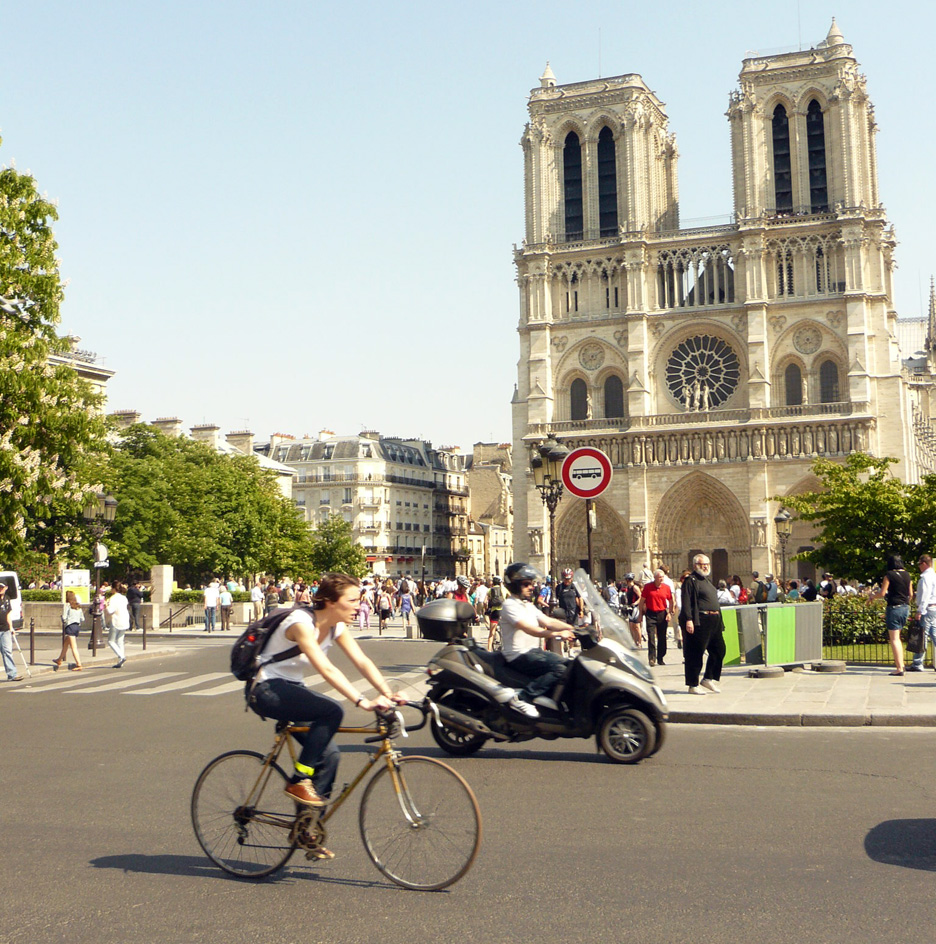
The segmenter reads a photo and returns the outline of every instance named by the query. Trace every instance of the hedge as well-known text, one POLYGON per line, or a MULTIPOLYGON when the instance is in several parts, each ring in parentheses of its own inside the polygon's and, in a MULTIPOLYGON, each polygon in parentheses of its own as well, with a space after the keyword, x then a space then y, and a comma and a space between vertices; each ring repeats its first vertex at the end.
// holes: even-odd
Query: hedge
POLYGON ((888 643, 888 638, 884 622, 885 601, 881 598, 870 600, 865 597, 853 595, 845 596, 839 595, 825 601, 823 613, 823 644, 827 646, 851 644, 888 643))
MULTIPOLYGON (((204 590, 174 590, 170 596, 170 602, 175 603, 183 603, 202 604, 204 600, 204 590)), ((234 591, 232 594, 232 603, 245 603, 250 602, 250 591, 234 591)))

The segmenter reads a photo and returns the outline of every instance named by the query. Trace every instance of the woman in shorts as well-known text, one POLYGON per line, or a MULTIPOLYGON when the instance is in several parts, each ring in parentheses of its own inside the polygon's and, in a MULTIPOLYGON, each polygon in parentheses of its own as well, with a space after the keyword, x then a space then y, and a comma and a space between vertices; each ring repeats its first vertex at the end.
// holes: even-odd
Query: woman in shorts
POLYGON ((53 660, 54 671, 58 670, 67 658, 69 651, 73 654, 75 664, 72 669, 78 671, 83 669, 78 651, 77 640, 81 624, 84 620, 84 615, 74 591, 68 590, 66 594, 66 601, 64 605, 62 617, 64 629, 64 636, 60 656, 53 660))

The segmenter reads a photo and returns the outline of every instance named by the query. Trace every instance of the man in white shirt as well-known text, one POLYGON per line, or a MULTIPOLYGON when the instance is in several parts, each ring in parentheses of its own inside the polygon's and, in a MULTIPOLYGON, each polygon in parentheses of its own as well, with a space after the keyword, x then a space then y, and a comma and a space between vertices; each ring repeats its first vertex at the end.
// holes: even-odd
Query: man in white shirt
POLYGON ((213 579, 204 589, 204 603, 205 625, 204 631, 211 633, 216 628, 216 617, 219 600, 219 585, 217 580, 213 579))
POLYGON ((924 645, 923 652, 914 654, 912 664, 907 667, 907 671, 920 672, 924 670, 924 662, 928 641, 932 640, 934 647, 934 668, 936 668, 936 573, 933 569, 931 555, 924 554, 919 559, 918 563, 920 575, 916 591, 916 608, 924 633, 924 645))
POLYGON ((532 601, 537 571, 530 565, 518 562, 510 565, 505 572, 505 584, 510 594, 503 604, 500 617, 503 654, 512 669, 531 678, 519 695, 522 700, 555 710, 559 706, 549 695, 566 672, 567 661, 557 654, 541 649, 541 639, 575 639, 572 627, 541 612, 532 601))
POLYGON ((252 620, 256 621, 262 618, 263 614, 263 602, 264 596, 262 580, 258 578, 251 590, 252 620))

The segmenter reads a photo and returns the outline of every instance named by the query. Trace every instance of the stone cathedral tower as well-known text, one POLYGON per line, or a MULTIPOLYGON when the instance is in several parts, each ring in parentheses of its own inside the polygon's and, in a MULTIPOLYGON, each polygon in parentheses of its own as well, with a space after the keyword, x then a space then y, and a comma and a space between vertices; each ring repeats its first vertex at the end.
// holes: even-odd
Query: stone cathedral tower
MULTIPOLYGON (((527 456, 531 445, 553 434, 566 446, 595 445, 611 455, 613 484, 598 502, 592 573, 605 580, 660 560, 679 572, 698 549, 712 555, 715 577, 780 569, 773 519, 780 507, 768 498, 814 488, 810 465, 817 456, 842 457, 856 449, 899 458, 898 474, 913 479, 936 463, 914 438, 913 411, 917 396, 901 366, 894 333, 891 275, 895 240, 878 195, 873 109, 852 51, 834 22, 826 39, 810 50, 746 59, 728 105, 735 211, 726 225, 680 229, 675 145, 663 103, 636 74, 558 85, 549 66, 530 96, 528 124, 523 135, 526 237, 515 255, 521 299, 518 383, 513 403, 514 457, 527 456)), ((515 556, 547 567, 549 549, 544 509, 529 475, 515 474, 515 556)), ((557 511, 558 566, 577 566, 586 558, 584 503, 566 495, 557 511)), ((798 523, 788 551, 810 546, 811 533, 798 523)))

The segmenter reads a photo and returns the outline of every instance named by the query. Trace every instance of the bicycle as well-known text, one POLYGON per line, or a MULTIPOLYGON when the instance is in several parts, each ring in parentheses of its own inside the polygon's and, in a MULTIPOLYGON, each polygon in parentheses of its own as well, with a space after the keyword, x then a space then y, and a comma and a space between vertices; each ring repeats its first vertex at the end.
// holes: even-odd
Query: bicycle
MULTIPOLYGON (((208 764, 197 779, 191 799, 192 823, 200 846, 211 861, 233 876, 256 879, 268 876, 282 868, 298 848, 306 849, 306 859, 314 859, 326 840, 326 824, 380 759, 385 762, 368 782, 359 807, 359 830, 368 856, 379 871, 397 885, 414 890, 441 890, 459 880, 473 864, 481 842, 481 815, 474 793, 461 775, 440 760, 418 755, 402 755, 394 745, 394 738, 409 735, 399 711, 378 715, 373 726, 339 728, 340 733, 369 735, 364 743, 381 743, 354 779, 322 810, 300 805, 283 792, 290 781, 277 762, 285 746, 294 765, 297 756, 293 735, 308 732, 308 726, 278 722, 272 748, 265 756, 255 751, 236 750, 222 754, 208 764)), ((422 711, 423 720, 408 730, 423 729, 431 714, 438 725, 438 707, 428 699, 403 705, 422 711)))

